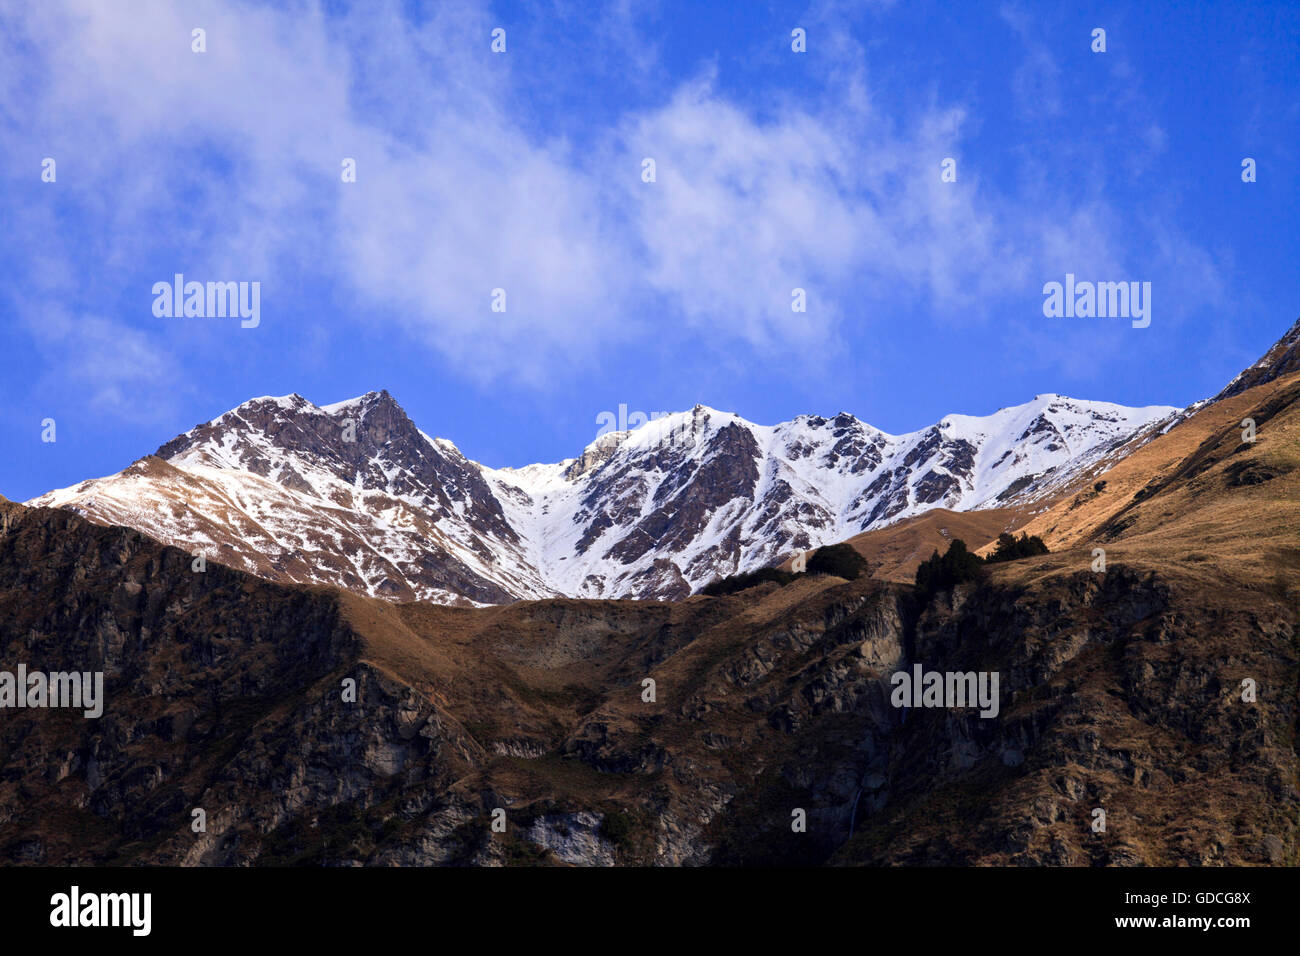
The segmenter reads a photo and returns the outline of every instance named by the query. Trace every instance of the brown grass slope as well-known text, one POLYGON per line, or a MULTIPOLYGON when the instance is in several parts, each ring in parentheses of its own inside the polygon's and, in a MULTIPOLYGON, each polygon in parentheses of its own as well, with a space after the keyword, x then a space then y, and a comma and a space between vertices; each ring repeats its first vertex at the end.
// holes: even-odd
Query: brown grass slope
MULTIPOLYGON (((1240 539, 1248 527, 1253 548, 1264 537, 1294 536, 1294 514, 1282 489, 1295 489, 1291 458, 1295 445, 1293 412, 1277 417, 1279 412, 1294 407, 1300 375, 1290 375, 1213 403, 1138 450, 1104 473, 1092 476, 1047 511, 1026 522, 1021 530, 1042 536, 1053 551, 1080 546, 1097 538, 1098 545, 1120 541, 1132 542, 1160 527, 1166 545, 1176 536, 1193 537, 1213 529, 1215 511, 1223 512, 1232 527, 1227 537, 1240 539), (1258 496, 1259 518, 1238 514, 1243 505, 1249 512, 1251 496, 1236 491, 1276 479, 1283 480, 1258 496), (1243 443, 1241 421, 1254 417, 1258 435, 1254 444, 1243 443), (1238 469, 1224 478, 1220 464, 1238 469), (1239 524, 1242 518, 1254 524, 1239 524)), ((1225 557, 1242 549, 1244 542, 1223 540, 1225 557)))
POLYGON ((1018 530, 1030 518, 1029 508, 1007 508, 960 512, 937 508, 887 527, 865 532, 848 539, 849 543, 868 560, 873 576, 881 580, 909 584, 914 581, 917 567, 936 551, 944 553, 953 539, 962 539, 973 551, 994 541, 1000 533, 1018 530))

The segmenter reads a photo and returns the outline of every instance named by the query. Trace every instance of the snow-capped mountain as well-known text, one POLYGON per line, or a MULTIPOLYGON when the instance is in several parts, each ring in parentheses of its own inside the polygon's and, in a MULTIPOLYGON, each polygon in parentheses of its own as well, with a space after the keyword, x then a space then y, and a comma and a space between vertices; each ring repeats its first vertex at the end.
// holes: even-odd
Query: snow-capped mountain
POLYGON ((97 522, 133 526, 150 536, 273 579, 334 584, 393 599, 482 604, 545 596, 682 598, 717 576, 775 563, 792 552, 838 541, 935 507, 963 510, 1022 503, 1045 496, 1113 450, 1157 429, 1177 408, 1133 408, 1050 395, 982 417, 954 415, 912 434, 889 435, 845 413, 830 419, 808 415, 770 427, 702 406, 596 439, 574 459, 519 468, 492 469, 466 459, 451 442, 422 433, 387 392, 381 391, 320 408, 298 395, 256 398, 174 439, 119 474, 46 494, 27 504, 69 508, 97 522))

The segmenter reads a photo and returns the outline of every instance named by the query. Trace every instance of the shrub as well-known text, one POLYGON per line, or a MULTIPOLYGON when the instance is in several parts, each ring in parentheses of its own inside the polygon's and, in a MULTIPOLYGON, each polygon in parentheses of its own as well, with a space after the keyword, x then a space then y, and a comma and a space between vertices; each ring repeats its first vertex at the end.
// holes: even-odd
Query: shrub
POLYGON ((598 831, 602 837, 621 849, 625 849, 631 844, 632 826, 631 816, 620 810, 612 810, 604 814, 598 831))
POLYGON ((809 573, 833 575, 853 581, 868 571, 867 561, 847 542, 818 548, 808 560, 806 569, 809 573))
MULTIPOLYGON (((868 572, 869 566, 866 560, 849 544, 842 543, 819 548, 809 557, 806 567, 806 573, 832 575, 852 580, 868 572)), ((709 596, 721 596, 735 593, 769 581, 785 586, 799 576, 795 573, 770 567, 717 579, 705 586, 700 593, 709 596)))
POLYGON ((975 579, 979 576, 983 563, 980 557, 970 552, 963 540, 954 538, 945 554, 941 558, 936 548, 931 557, 918 566, 915 580, 918 590, 927 598, 941 591, 949 590, 960 583, 975 579))
POLYGON ((762 568, 754 571, 717 579, 704 587, 700 593, 709 596, 721 596, 735 593, 771 581, 783 586, 794 580, 798 576, 793 573, 774 568, 762 568))
POLYGON ((1018 539, 1013 535, 1005 532, 998 537, 994 552, 987 559, 988 563, 995 563, 1050 553, 1043 541, 1037 536, 1029 537, 1023 533, 1018 539))

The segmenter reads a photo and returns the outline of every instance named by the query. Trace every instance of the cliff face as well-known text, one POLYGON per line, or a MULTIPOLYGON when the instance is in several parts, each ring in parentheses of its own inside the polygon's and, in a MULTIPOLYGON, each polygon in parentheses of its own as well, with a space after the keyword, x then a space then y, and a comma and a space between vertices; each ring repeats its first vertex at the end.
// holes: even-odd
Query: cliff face
POLYGON ((6 671, 23 662, 29 670, 104 672, 104 715, 94 720, 70 710, 7 710, 0 728, 5 772, 0 791, 0 813, 7 859, 49 863, 151 858, 159 836, 197 804, 193 798, 218 777, 251 728, 283 706, 285 698, 345 664, 357 641, 340 623, 330 598, 304 591, 286 591, 212 564, 201 574, 191 570, 191 557, 126 529, 96 527, 64 512, 9 507, 10 525, 0 540, 0 653, 6 671))
POLYGON ((1300 806, 1296 755, 1297 619, 1295 608, 1246 586, 1209 590, 1190 574, 1120 566, 1103 574, 1077 570, 1025 585, 1010 575, 926 612, 918 626, 916 656, 945 670, 999 669, 1006 692, 998 720, 945 710, 914 712, 892 741, 895 760, 887 804, 863 822, 861 833, 834 856, 840 862, 911 864, 1192 865, 1296 862, 1296 814, 1300 806), (1243 701, 1243 681, 1250 677, 1259 689, 1257 701, 1243 701), (1091 829, 1098 808, 1105 812, 1106 832, 1091 829))

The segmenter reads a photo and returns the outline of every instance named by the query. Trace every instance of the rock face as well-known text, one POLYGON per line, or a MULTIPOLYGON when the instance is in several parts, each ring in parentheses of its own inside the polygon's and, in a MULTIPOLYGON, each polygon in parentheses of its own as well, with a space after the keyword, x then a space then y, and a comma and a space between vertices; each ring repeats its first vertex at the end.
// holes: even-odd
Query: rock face
POLYGON ((796 551, 830 543, 941 506, 957 510, 1036 501, 1122 444, 1138 442, 1175 409, 1133 409, 1048 395, 984 418, 952 416, 923 431, 892 437, 844 413, 832 419, 810 416, 767 428, 703 406, 623 432, 602 434, 576 459, 518 469, 491 469, 466 460, 450 442, 423 434, 385 391, 334 405, 318 407, 299 396, 255 399, 172 440, 120 474, 48 494, 28 504, 68 508, 96 522, 131 526, 165 542, 280 582, 331 584, 391 600, 478 605, 552 596, 682 598, 717 577, 776 563, 796 551))
POLYGON ((899 865, 1237 865, 1295 860, 1299 804, 1296 753, 1279 729, 1296 726, 1294 670, 1297 618, 1293 610, 1269 602, 1255 610, 1241 607, 1242 592, 1217 594, 1209 615, 1186 578, 1121 566, 1101 576, 1085 570, 1027 587, 988 587, 938 603, 918 621, 915 657, 938 670, 981 670, 998 660, 1005 703, 997 721, 982 719, 973 711, 916 711, 891 742, 893 760, 876 791, 867 786, 868 811, 853 841, 834 849, 834 862, 899 865), (1242 701, 1241 681, 1248 676, 1280 689, 1267 706, 1242 701), (1106 832, 1093 832, 1096 809, 1106 811, 1106 832), (1246 765, 1236 763, 1243 750, 1251 753, 1246 765), (1270 849, 1275 839, 1287 850, 1270 849))
POLYGON ((518 540, 478 470, 446 443, 432 442, 420 432, 386 390, 320 410, 300 397, 256 401, 168 442, 155 454, 178 467, 239 468, 308 495, 316 490, 308 479, 324 473, 362 491, 376 491, 417 503, 436 523, 461 511, 457 504, 464 504, 463 516, 483 533, 507 544, 518 540), (400 462, 400 468, 391 474, 386 466, 400 462))

